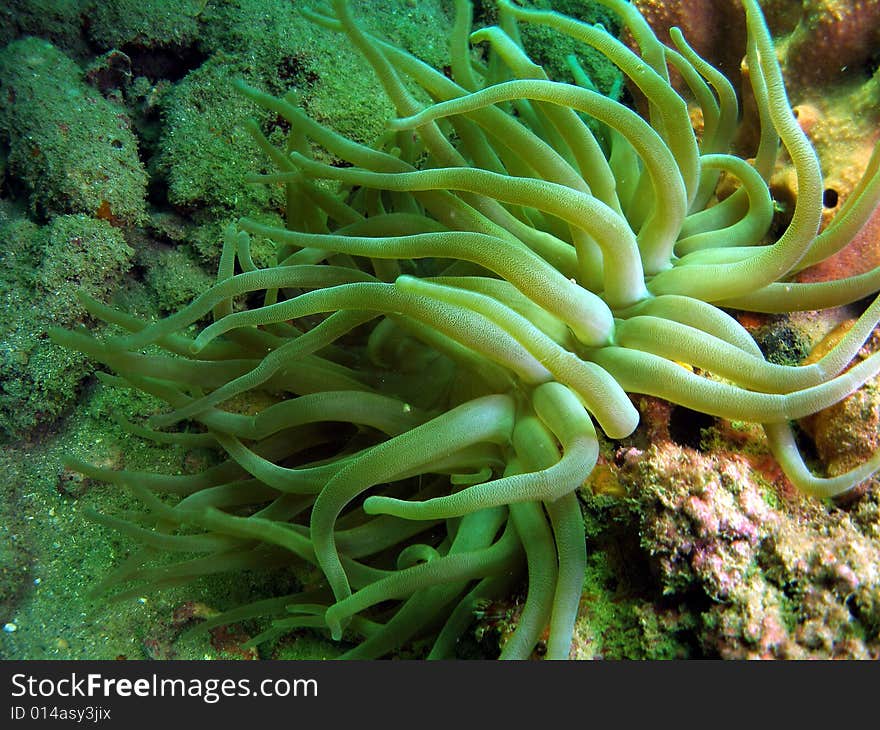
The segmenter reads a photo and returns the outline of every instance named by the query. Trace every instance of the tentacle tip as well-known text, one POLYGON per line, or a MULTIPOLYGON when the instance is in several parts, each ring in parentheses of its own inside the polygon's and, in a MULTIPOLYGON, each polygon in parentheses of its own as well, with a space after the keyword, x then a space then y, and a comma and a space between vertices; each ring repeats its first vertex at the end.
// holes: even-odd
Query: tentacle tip
MULTIPOLYGON (((340 622, 325 614, 325 619, 333 641, 341 641, 343 632, 343 628, 340 622)), ((328 615, 330 611, 328 608, 328 615)))
POLYGON ((90 507, 86 507, 81 510, 82 516, 89 521, 94 522, 100 523, 104 515, 96 509, 90 507))
POLYGON ((622 419, 620 423, 610 424, 606 424, 602 427, 609 439, 620 440, 628 437, 633 434, 638 427, 641 420, 641 414, 633 407, 632 412, 622 419))
POLYGON ((426 519, 419 508, 419 503, 412 502, 384 496, 375 495, 367 498, 364 503, 363 509, 366 514, 373 515, 386 515, 402 519, 413 520, 426 519))
POLYGON ((79 289, 74 292, 75 295, 80 304, 89 309, 89 305, 100 305, 101 302, 87 293, 85 290, 79 289))
POLYGON ((490 28, 481 28, 474 31, 470 34, 469 39, 471 43, 479 43, 490 39, 490 28))
POLYGON ((86 463, 81 460, 76 458, 69 455, 64 455, 61 459, 61 463, 64 468, 74 471, 80 471, 80 467, 86 463))
POLYGON ((404 290, 410 290, 418 286, 421 280, 414 276, 407 274, 400 274, 395 278, 394 283, 395 286, 404 290))
POLYGON ((53 326, 46 329, 46 334, 51 341, 56 344, 62 345, 66 343, 67 337, 70 333, 63 328, 53 326))
POLYGON ((366 498, 363 504, 363 509, 366 514, 375 515, 382 514, 382 509, 383 499, 387 499, 380 496, 371 496, 366 498))

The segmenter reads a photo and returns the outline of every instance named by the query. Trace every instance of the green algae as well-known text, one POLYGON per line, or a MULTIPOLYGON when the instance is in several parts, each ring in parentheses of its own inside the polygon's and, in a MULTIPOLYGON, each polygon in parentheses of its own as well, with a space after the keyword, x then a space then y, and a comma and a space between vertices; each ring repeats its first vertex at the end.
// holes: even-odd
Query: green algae
MULTIPOLYGON (((204 25, 199 40, 199 48, 207 55, 234 58, 247 66, 247 73, 240 74, 260 88, 280 95, 292 89, 299 97, 300 102, 315 118, 360 141, 370 142, 383 132, 391 107, 365 61, 332 33, 309 22, 299 11, 302 6, 283 0, 236 0, 236 2, 208 3, 202 15, 204 25)), ((351 4, 367 30, 379 33, 388 40, 415 52, 427 62, 439 68, 449 64, 446 31, 451 22, 451 7, 440 0, 423 0, 417 3, 404 0, 390 0, 382 3, 359 2, 351 4)))
POLYGON ((245 177, 255 171, 268 170, 264 154, 258 149, 244 129, 244 124, 253 114, 252 107, 231 87, 231 80, 248 73, 248 62, 220 56, 210 59, 197 69, 191 72, 165 95, 162 102, 163 132, 159 144, 161 151, 156 164, 167 183, 168 202, 177 209, 195 214, 202 220, 222 220, 241 215, 248 211, 280 208, 283 204, 282 189, 246 184, 245 177))
POLYGON ((45 335, 46 328, 63 323, 70 327, 85 320, 86 314, 76 297, 77 288, 100 299, 116 288, 124 271, 129 267, 133 252, 119 231, 105 222, 82 216, 59 216, 46 226, 40 226, 13 213, 10 217, 0 216, 0 236, 5 242, 0 273, 0 306, 4 315, 0 321, 0 436, 5 439, 22 437, 38 426, 47 426, 74 403, 79 382, 91 369, 84 359, 49 342, 45 335))
POLYGON ((796 365, 802 362, 810 352, 812 348, 809 342, 800 331, 795 328, 787 321, 780 318, 776 321, 770 321, 755 332, 755 337, 769 361, 781 365, 796 365))
POLYGON ((149 248, 142 251, 138 258, 138 264, 144 267, 146 283, 155 294, 158 311, 164 313, 176 311, 187 304, 213 283, 212 279, 199 264, 196 257, 186 245, 166 248, 149 248))
MULTIPOLYGON (((150 165, 155 177, 163 181, 168 202, 198 224, 186 237, 209 267, 216 264, 222 227, 229 219, 243 215, 262 217, 284 210, 283 188, 249 184, 244 181, 247 175, 269 169, 270 164, 243 127, 247 120, 254 117, 270 140, 282 139, 287 130, 284 122, 256 108, 234 91, 230 82, 237 77, 280 94, 292 89, 310 113, 343 133, 368 143, 380 135, 392 110, 367 64, 351 49, 337 43, 333 34, 309 23, 288 0, 242 0, 232 3, 207 3, 200 17, 203 27, 197 44, 208 59, 159 96, 162 124, 157 146, 158 153, 150 165)), ((448 64, 445 34, 449 21, 444 4, 434 0, 415 5, 393 1, 387 9, 364 3, 365 26, 406 45, 417 47, 431 64, 448 64)), ((266 261, 268 245, 255 247, 255 260, 266 261)))
POLYGON ((18 37, 32 35, 39 36, 51 42, 75 58, 86 57, 89 52, 81 30, 84 0, 5 0, 0 7, 0 48, 18 37))
MULTIPOLYGON (((3 502, 8 511, 4 520, 7 541, 28 544, 31 560, 27 568, 27 598, 6 615, 17 630, 2 637, 2 650, 4 657, 53 658, 114 658, 120 654, 137 658, 138 630, 133 630, 136 621, 146 621, 152 607, 135 601, 125 605, 96 605, 87 596, 92 585, 125 550, 125 544, 117 538, 108 539, 101 528, 85 519, 84 512, 88 506, 109 503, 123 509, 131 507, 131 499, 117 490, 93 491, 63 470, 60 459, 67 453, 104 459, 111 458, 121 446, 118 434, 96 416, 104 410, 99 400, 106 395, 93 389, 84 401, 84 406, 69 418, 59 432, 36 443, 22 443, 2 449, 0 463, 10 478, 3 483, 3 502)), ((167 464, 168 457, 160 452, 149 456, 167 464)), ((127 458, 139 458, 138 447, 127 452, 127 458)))
MULTIPOLYGON (((208 269, 214 270, 219 260, 224 224, 219 221, 210 221, 201 225, 197 225, 188 230, 186 236, 187 241, 198 258, 208 269)), ((251 254, 256 265, 261 267, 271 265, 275 260, 275 245, 266 238, 255 238, 252 243, 251 254)), ((254 219, 265 225, 279 225, 283 219, 279 213, 259 213, 254 215, 254 219)))
POLYGON ((199 31, 199 17, 205 5, 204 0, 183 0, 172 3, 165 0, 114 0, 114 2, 93 2, 83 3, 88 13, 88 37, 99 49, 121 48, 134 45, 159 46, 169 47, 186 45, 194 43, 199 31))
MULTIPOLYGON (((523 43, 531 58, 545 69, 553 80, 572 81, 572 74, 567 62, 568 56, 574 56, 599 91, 614 98, 618 98, 622 92, 622 78, 619 70, 597 51, 568 37, 553 33, 546 26, 528 25, 523 28, 523 43)), ((539 10, 553 10, 592 24, 599 24, 616 37, 620 31, 619 19, 609 9, 585 0, 538 0, 528 4, 539 10)))
POLYGON ((137 142, 131 130, 128 115, 84 83, 82 70, 77 64, 45 40, 30 37, 12 42, 0 52, 0 79, 4 92, 0 97, 0 136, 9 144, 8 171, 27 187, 31 211, 41 218, 66 213, 81 213, 127 224, 139 223, 145 215, 146 174, 138 157, 137 142))
POLYGON ((641 505, 637 499, 595 495, 588 489, 582 489, 579 495, 584 515, 588 545, 588 556, 579 615, 575 631, 575 651, 578 658, 629 659, 683 659, 699 654, 694 638, 697 622, 694 616, 682 610, 674 601, 664 606, 655 601, 660 589, 655 578, 646 568, 638 538, 641 505))

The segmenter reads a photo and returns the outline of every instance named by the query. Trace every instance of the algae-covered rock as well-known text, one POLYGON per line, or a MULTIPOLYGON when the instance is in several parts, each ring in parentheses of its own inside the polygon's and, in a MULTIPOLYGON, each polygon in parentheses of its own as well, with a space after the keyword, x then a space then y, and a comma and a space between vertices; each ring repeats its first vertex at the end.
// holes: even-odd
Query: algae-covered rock
MULTIPOLYGON (((543 67, 551 79, 568 82, 572 82, 572 72, 568 65, 568 58, 573 55, 599 91, 614 98, 618 98, 622 91, 622 76, 620 70, 596 50, 567 36, 553 32, 545 26, 537 24, 525 24, 522 29, 522 41, 527 52, 532 60, 543 67)), ((554 11, 569 15, 589 24, 599 24, 616 37, 620 32, 620 21, 614 13, 598 3, 582 0, 534 0, 528 4, 538 10, 554 11)))
POLYGON ((82 28, 86 5, 91 0, 4 0, 0 5, 0 48, 16 38, 29 35, 39 36, 46 39, 76 58, 85 57, 89 52, 82 28))
POLYGON ((9 43, 0 53, 0 137, 5 138, 10 148, 7 172, 27 189, 32 211, 43 217, 66 213, 83 213, 119 224, 137 224, 144 216, 147 177, 138 155, 137 141, 131 130, 131 122, 124 109, 107 101, 83 82, 83 73, 78 65, 45 40, 29 37, 9 43))
MULTIPOLYGON (((211 271, 215 271, 220 258, 225 221, 210 221, 188 231, 187 240, 199 260, 211 271)), ((256 266, 265 267, 271 265, 275 260, 275 243, 266 238, 254 236, 251 242, 251 254, 256 266)), ((250 216, 264 225, 283 225, 283 218, 277 213, 266 214, 258 213, 250 216)))
MULTIPOLYGON (((252 85, 280 95, 292 89, 301 104, 315 118, 360 141, 370 143, 381 134, 394 111, 364 59, 332 32, 312 23, 288 0, 239 0, 233 3, 207 3, 198 18, 201 24, 197 47, 207 60, 161 94, 161 132, 156 143, 158 153, 150 169, 165 185, 168 202, 180 213, 200 225, 187 240, 203 259, 213 266, 219 254, 219 232, 229 219, 240 215, 261 216, 284 211, 284 187, 246 184, 246 175, 275 169, 244 129, 245 120, 255 117, 265 135, 277 142, 285 137, 290 124, 279 116, 270 116, 235 91, 231 80, 238 78, 252 85)), ((385 7, 364 3, 357 10, 364 28, 399 43, 436 67, 448 64, 446 30, 451 22, 448 6, 438 0, 416 4, 395 0, 385 7)))
POLYGON ((119 231, 106 222, 78 215, 57 217, 46 227, 21 218, 0 218, 0 237, 5 243, 0 281, 0 304, 5 315, 0 321, 0 440, 23 438, 37 426, 49 424, 73 403, 78 385, 90 367, 83 356, 51 343, 46 336, 47 328, 54 326, 70 327, 85 320, 85 312, 75 296, 78 290, 97 298, 106 298, 129 265, 133 252, 119 231))
MULTIPOLYGON (((394 110, 364 58, 336 33, 311 22, 302 12, 304 5, 283 0, 236 0, 236 2, 208 3, 201 17, 203 24, 199 39, 199 49, 210 58, 235 57, 246 66, 245 78, 263 90, 280 95, 291 89, 296 92, 300 104, 312 117, 361 142, 371 143, 385 129, 385 121, 394 115, 394 110)), ((357 2, 351 7, 363 28, 388 42, 404 48, 435 68, 443 68, 449 65, 447 30, 452 23, 452 4, 439 0, 389 0, 382 3, 357 2)))
MULTIPOLYGON (((802 420, 800 425, 810 436, 822 461, 826 466, 829 475, 836 476, 856 467, 871 457, 880 446, 880 378, 876 377, 868 381, 863 387, 836 403, 802 420)), ((849 331, 856 320, 847 320, 827 337, 804 364, 815 362, 849 331)), ((875 331, 862 347, 852 363, 861 362, 880 349, 880 332, 875 331)))
POLYGON ((620 476, 628 485, 632 508, 638 516, 641 546, 669 601, 687 598, 703 654, 730 659, 759 658, 876 658, 880 653, 880 557, 873 526, 877 516, 877 495, 870 495, 852 515, 794 491, 766 455, 721 452, 705 453, 667 443, 643 451, 629 449, 620 476))
POLYGON ((155 294, 158 307, 161 312, 174 312, 184 307, 213 284, 214 280, 199 264, 196 258, 190 251, 188 246, 156 247, 142 250, 138 258, 138 264, 142 266, 146 272, 146 282, 155 294))
POLYGON ((163 100, 164 129, 160 143, 161 150, 159 166, 167 181, 168 201, 182 212, 213 218, 240 215, 274 205, 281 207, 283 197, 281 187, 247 184, 244 177, 256 171, 269 171, 269 162, 243 128, 244 122, 253 115, 252 105, 232 88, 231 79, 245 74, 248 65, 226 58, 212 58, 170 90, 163 100))
POLYGON ((206 4, 205 0, 183 0, 173 3, 162 0, 116 0, 112 2, 89 2, 88 38, 101 49, 120 48, 127 46, 152 47, 157 46, 179 46, 193 43, 199 27, 198 18, 206 4))

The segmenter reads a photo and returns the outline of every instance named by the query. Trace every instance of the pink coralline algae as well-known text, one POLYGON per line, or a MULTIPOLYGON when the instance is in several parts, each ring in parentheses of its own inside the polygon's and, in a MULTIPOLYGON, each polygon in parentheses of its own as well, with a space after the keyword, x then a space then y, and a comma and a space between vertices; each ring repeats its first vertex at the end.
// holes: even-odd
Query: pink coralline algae
POLYGON ((727 600, 752 568, 762 541, 779 519, 763 499, 758 486, 751 481, 749 465, 744 457, 735 456, 725 459, 666 443, 636 455, 635 485, 643 504, 642 538, 659 573, 665 592, 677 592, 697 581, 714 600, 727 600))
POLYGON ((703 593, 708 605, 699 615, 698 641, 705 655, 731 658, 880 658, 880 547, 877 542, 877 495, 867 495, 853 513, 829 507, 786 490, 776 474, 764 472, 762 454, 702 452, 667 442, 642 450, 631 448, 624 456, 620 475, 635 503, 640 521, 641 543, 668 599, 688 596, 690 605, 700 605, 693 598, 703 593))

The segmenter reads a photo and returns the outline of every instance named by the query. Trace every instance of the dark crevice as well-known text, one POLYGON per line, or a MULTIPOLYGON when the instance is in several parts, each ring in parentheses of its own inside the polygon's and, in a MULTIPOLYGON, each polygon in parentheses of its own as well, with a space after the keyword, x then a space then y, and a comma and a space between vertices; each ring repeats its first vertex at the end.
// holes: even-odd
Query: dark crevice
POLYGON ((154 83, 160 80, 167 80, 171 82, 176 82, 182 79, 191 71, 197 68, 206 60, 207 56, 194 45, 181 47, 177 46, 156 46, 148 47, 133 43, 123 45, 121 50, 131 59, 132 76, 144 76, 154 83))
POLYGON ((701 450, 702 431, 713 426, 715 420, 712 416, 694 411, 682 406, 674 406, 669 417, 669 435, 677 445, 697 450, 701 450))
POLYGON ((809 464, 814 464, 821 463, 821 460, 812 437, 803 430, 795 425, 794 429, 796 444, 804 460, 809 464))

